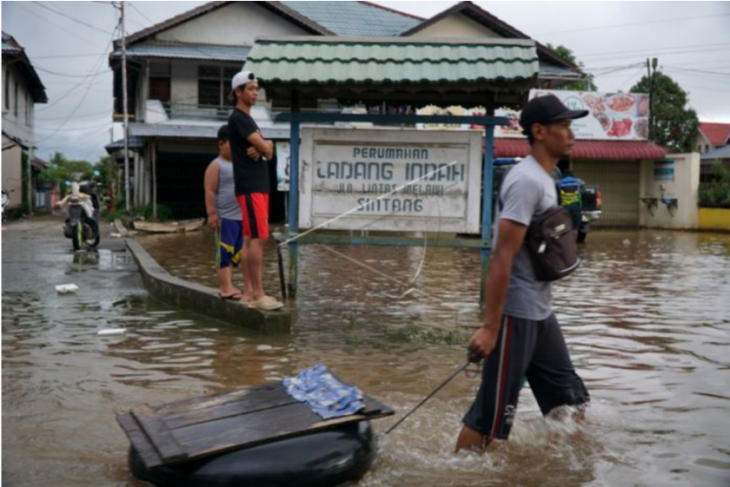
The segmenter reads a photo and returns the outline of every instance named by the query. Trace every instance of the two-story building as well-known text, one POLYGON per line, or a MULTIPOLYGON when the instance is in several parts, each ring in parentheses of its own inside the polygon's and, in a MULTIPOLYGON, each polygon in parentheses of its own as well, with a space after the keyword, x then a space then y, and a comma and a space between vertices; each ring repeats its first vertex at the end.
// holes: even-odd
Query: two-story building
POLYGON ((32 203, 26 200, 29 191, 33 192, 33 173, 43 169, 44 163, 33 156, 34 142, 34 104, 48 102, 45 88, 24 49, 12 36, 2 32, 2 161, 2 185, 9 195, 8 209, 32 203))
MULTIPOLYGON (((226 121, 232 106, 228 98, 231 78, 243 66, 256 38, 277 36, 418 37, 458 37, 530 39, 525 35, 470 2, 463 2, 430 19, 425 19, 366 2, 265 2, 211 2, 127 37, 128 83, 132 161, 130 171, 134 190, 133 204, 142 205, 155 201, 170 207, 178 218, 204 216, 202 180, 206 166, 217 153, 215 138, 218 127, 226 121)), ((583 77, 578 69, 544 46, 537 44, 540 70, 537 82, 539 87, 554 88, 583 77)), ((288 124, 276 124, 271 121, 276 112, 289 110, 290 100, 267 99, 264 92, 253 114, 266 138, 277 140, 289 140, 288 124)), ((109 62, 114 72, 115 120, 120 122, 122 110, 121 45, 117 43, 109 62)), ((339 100, 302 98, 299 103, 302 111, 341 110, 339 100)), ((283 215, 283 196, 272 194, 272 218, 283 215)), ((119 150, 123 145, 118 141, 106 148, 111 151, 119 150)))

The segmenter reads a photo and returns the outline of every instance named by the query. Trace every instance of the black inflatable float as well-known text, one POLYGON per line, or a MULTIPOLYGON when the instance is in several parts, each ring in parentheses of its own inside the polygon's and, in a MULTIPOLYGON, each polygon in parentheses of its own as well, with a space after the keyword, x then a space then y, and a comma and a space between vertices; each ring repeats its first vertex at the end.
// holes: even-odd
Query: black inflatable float
POLYGON ((315 433, 225 453, 176 465, 146 468, 135 449, 130 447, 129 466, 135 477, 159 487, 237 487, 244 486, 267 487, 279 486, 296 487, 327 487, 358 480, 366 474, 375 457, 375 438, 369 421, 362 421, 315 433))

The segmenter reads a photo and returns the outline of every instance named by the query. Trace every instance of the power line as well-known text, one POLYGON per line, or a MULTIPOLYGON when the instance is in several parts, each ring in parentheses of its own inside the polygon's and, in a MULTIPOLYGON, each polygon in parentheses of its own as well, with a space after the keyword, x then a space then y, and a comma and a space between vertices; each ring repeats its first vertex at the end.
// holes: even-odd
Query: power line
POLYGON ((81 78, 86 79, 91 78, 95 78, 104 74, 111 74, 111 71, 103 70, 99 71, 95 73, 91 73, 83 75, 79 74, 68 74, 50 70, 43 68, 39 66, 35 66, 35 69, 52 75, 70 78, 81 78))
POLYGON ((55 59, 70 58, 91 57, 95 57, 105 53, 94 53, 92 54, 86 54, 64 55, 60 55, 38 56, 33 56, 33 60, 44 59, 55 59))
POLYGON ((88 23, 82 21, 72 17, 60 11, 51 8, 37 1, 31 2, 43 8, 59 15, 67 19, 95 30, 104 33, 108 35, 112 34, 111 32, 107 31, 88 23))
MULTIPOLYGON (((74 109, 70 112, 68 116, 55 131, 43 139, 36 142, 39 144, 48 140, 56 135, 65 126, 78 110, 81 106, 85 100, 88 95, 93 84, 93 77, 87 77, 88 85, 82 97, 74 109)), ((101 55, 95 64, 92 68, 92 72, 98 69, 105 56, 101 55)), ((109 46, 113 43, 114 37, 118 28, 115 28, 111 34, 111 38, 109 42, 109 46)))
MULTIPOLYGON (((625 54, 636 53, 646 53, 648 50, 656 54, 660 54, 665 55, 664 51, 671 52, 678 52, 691 49, 693 52, 700 48, 725 48, 730 45, 730 43, 717 43, 713 44, 703 44, 693 45, 677 46, 653 48, 647 48, 619 51, 609 51, 600 53, 586 54, 581 56, 581 58, 604 57, 608 57, 625 54), (678 49, 681 51, 671 51, 674 49, 678 49)), ((709 51, 715 49, 700 49, 709 51)))
POLYGON ((13 5, 48 23, 78 38, 87 42, 96 42, 86 37, 82 36, 75 32, 69 30, 57 23, 24 6, 21 2, 11 2, 12 6, 13 5))
POLYGON ((718 14, 695 17, 689 17, 657 20, 624 24, 617 24, 605 26, 599 26, 588 28, 565 31, 542 33, 534 35, 536 36, 542 36, 564 34, 570 34, 584 32, 591 32, 597 30, 609 29, 643 25, 693 20, 730 16, 730 12, 725 14, 718 14))

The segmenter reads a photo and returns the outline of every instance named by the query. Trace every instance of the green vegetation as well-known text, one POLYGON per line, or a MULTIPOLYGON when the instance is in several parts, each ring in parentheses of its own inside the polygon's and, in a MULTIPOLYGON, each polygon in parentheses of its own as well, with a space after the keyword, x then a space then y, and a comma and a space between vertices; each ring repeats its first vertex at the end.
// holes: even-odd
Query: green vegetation
MULTIPOLYGON (((688 101, 688 94, 674 80, 664 73, 656 72, 653 76, 652 110, 653 130, 650 129, 650 134, 653 134, 652 140, 659 145, 667 148, 674 153, 685 153, 692 152, 699 132, 699 122, 696 112, 692 109, 687 107, 688 101)), ((629 91, 632 93, 650 93, 651 78, 647 74, 629 91)))
POLYGON ((701 183, 698 193, 698 203, 700 207, 715 208, 730 208, 730 170, 723 165, 719 160, 715 160, 713 164, 713 182, 701 183))
MULTIPOLYGON (((576 67, 582 72, 584 72, 585 64, 577 60, 572 50, 562 45, 554 46, 549 43, 546 46, 553 51, 559 56, 576 67)), ((582 80, 573 82, 560 88, 561 90, 578 91, 598 91, 598 87, 594 82, 594 76, 586 73, 586 77, 582 80)))

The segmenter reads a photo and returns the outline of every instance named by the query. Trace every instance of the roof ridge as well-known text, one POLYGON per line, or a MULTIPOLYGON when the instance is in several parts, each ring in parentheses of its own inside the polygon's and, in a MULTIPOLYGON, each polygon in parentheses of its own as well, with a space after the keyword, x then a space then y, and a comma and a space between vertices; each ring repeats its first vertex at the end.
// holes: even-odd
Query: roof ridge
POLYGON ((416 20, 423 21, 427 19, 421 17, 389 7, 382 5, 377 4, 373 2, 365 1, 360 1, 356 2, 359 3, 380 9, 393 13, 403 16, 409 17, 416 20))
MULTIPOLYGON (((135 33, 128 35, 125 39, 128 45, 147 38, 158 33, 163 32, 212 11, 237 2, 229 1, 211 1, 153 25, 135 33)), ((267 9, 276 11, 281 16, 289 17, 293 23, 297 23, 319 34, 328 35, 332 35, 333 33, 310 18, 302 15, 277 1, 261 1, 259 2, 250 2, 267 9)), ((119 46, 120 40, 114 40, 115 48, 119 46)))

